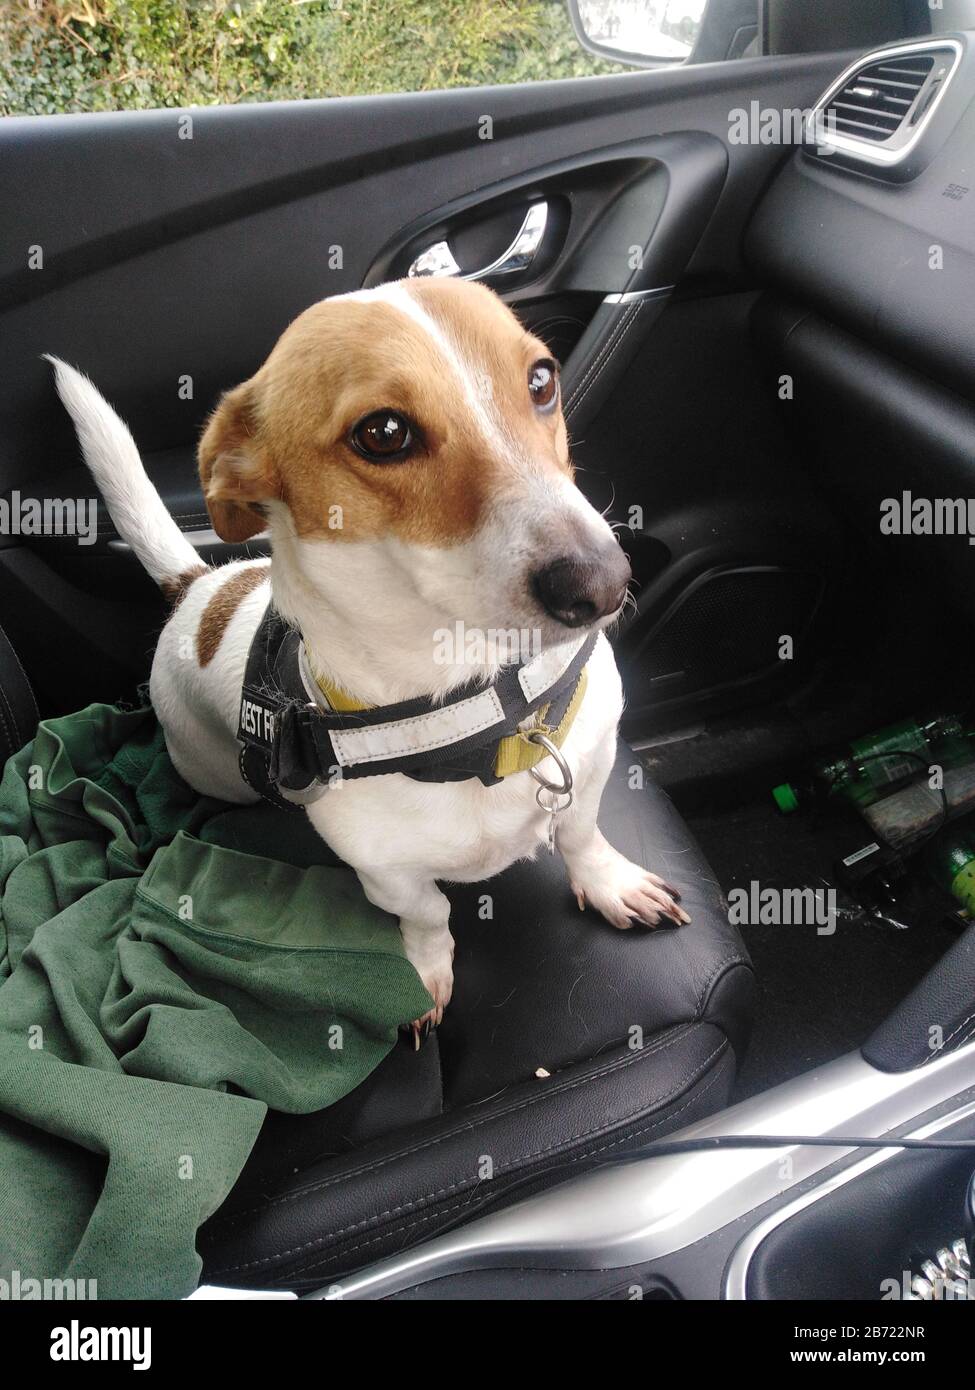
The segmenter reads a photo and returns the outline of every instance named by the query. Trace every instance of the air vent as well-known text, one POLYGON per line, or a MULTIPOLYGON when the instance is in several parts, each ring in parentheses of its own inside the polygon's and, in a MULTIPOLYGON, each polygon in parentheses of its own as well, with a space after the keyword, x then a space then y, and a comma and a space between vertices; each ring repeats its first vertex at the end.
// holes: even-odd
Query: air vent
POLYGON ((826 128, 866 140, 884 142, 896 135, 911 118, 913 109, 935 66, 934 54, 919 55, 891 59, 862 68, 829 103, 825 111, 826 128))
POLYGON ((810 118, 809 141, 821 156, 845 156, 858 162, 893 170, 915 148, 944 95, 963 55, 962 42, 953 37, 873 52, 849 68, 821 99, 810 118))

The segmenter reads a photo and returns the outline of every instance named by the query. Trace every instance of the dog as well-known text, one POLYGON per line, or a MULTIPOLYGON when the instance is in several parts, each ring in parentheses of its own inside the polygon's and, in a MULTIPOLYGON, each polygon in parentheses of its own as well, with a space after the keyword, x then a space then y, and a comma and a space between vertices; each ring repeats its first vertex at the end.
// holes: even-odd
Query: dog
MULTIPOLYGON (((575 485, 555 361, 492 290, 466 281, 402 280, 322 300, 291 323, 255 375, 223 396, 206 426, 198 450, 200 478, 214 532, 235 544, 268 532, 272 556, 207 567, 174 522, 147 475, 129 430, 85 376, 52 357, 59 394, 73 420, 86 461, 120 536, 175 605, 155 649, 149 691, 175 768, 197 792, 230 802, 251 802, 262 794, 241 771, 242 692, 256 633, 272 610, 299 639, 306 691, 331 693, 326 708, 411 710, 421 700, 432 727, 489 697, 511 667, 511 650, 490 634, 531 633, 534 664, 558 672, 586 639, 585 689, 560 749, 537 745, 540 762, 499 779, 422 780, 408 769, 318 782, 302 810, 333 851, 356 871, 368 900, 398 918, 405 951, 433 1000, 431 1011, 410 1024, 417 1039, 439 1024, 452 993, 454 946, 442 882, 481 882, 549 843, 561 853, 579 908, 591 907, 618 929, 688 923, 677 889, 614 850, 596 826, 600 800, 614 760, 624 695, 605 629, 620 616, 631 571, 614 531, 575 485), (489 634, 451 652, 443 634, 489 634)), ((537 725, 537 710, 514 731, 524 741, 537 725)), ((536 699, 546 675, 522 683, 536 699)))

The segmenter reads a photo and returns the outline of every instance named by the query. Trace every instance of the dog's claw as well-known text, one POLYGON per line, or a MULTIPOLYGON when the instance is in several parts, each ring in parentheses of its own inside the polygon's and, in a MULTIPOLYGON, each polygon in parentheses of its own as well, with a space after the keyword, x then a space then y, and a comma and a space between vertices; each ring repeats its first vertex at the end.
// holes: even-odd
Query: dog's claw
POLYGON ((688 924, 692 918, 680 904, 681 892, 661 877, 627 860, 605 843, 597 843, 597 856, 569 865, 573 891, 580 907, 591 906, 618 929, 638 927, 651 930, 664 926, 672 928, 688 924))
POLYGON ((406 1045, 414 1052, 418 1052, 432 1032, 436 1030, 437 1025, 432 1018, 428 1017, 422 1020, 417 1020, 406 1026, 400 1028, 400 1033, 406 1045))
POLYGON ((677 930, 683 923, 669 914, 663 912, 657 922, 651 922, 635 914, 631 914, 631 920, 637 925, 648 930, 677 930))

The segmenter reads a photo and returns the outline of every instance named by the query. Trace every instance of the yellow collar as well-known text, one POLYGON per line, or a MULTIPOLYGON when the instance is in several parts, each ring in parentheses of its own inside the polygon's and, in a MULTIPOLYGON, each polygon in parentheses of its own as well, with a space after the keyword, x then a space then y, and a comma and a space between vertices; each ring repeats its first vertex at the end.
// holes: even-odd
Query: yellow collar
POLYGON ((345 689, 335 684, 326 678, 315 673, 314 678, 318 687, 331 709, 338 713, 362 711, 370 707, 367 704, 358 700, 345 689))

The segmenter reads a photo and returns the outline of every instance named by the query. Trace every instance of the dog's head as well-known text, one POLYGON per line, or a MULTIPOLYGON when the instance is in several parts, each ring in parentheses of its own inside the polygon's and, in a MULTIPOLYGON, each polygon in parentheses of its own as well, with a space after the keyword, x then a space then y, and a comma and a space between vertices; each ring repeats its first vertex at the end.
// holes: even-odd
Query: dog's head
POLYGON ((214 530, 227 541, 243 541, 270 526, 276 569, 281 552, 330 603, 401 601, 411 627, 461 622, 474 629, 535 629, 544 645, 565 640, 573 629, 610 623, 624 601, 630 567, 608 524, 582 496, 573 481, 556 365, 542 341, 526 331, 498 297, 484 287, 457 281, 427 280, 402 282, 319 302, 291 323, 256 376, 225 395, 204 433, 199 453, 202 482, 214 530))

